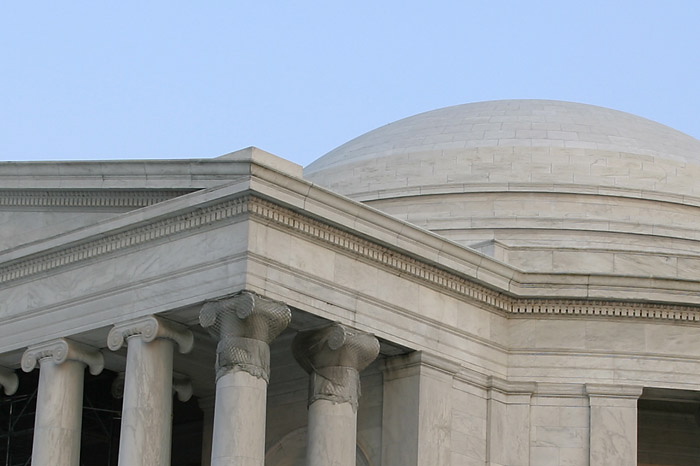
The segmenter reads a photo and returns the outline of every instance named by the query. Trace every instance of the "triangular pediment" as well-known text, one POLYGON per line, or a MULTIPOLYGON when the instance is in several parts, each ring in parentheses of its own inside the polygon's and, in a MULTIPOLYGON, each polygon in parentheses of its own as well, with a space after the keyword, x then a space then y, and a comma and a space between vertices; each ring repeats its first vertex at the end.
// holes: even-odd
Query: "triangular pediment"
POLYGON ((71 189, 13 189, 0 191, 0 251, 7 250, 62 234, 80 228, 86 227, 121 214, 152 205, 192 192, 193 189, 71 189))

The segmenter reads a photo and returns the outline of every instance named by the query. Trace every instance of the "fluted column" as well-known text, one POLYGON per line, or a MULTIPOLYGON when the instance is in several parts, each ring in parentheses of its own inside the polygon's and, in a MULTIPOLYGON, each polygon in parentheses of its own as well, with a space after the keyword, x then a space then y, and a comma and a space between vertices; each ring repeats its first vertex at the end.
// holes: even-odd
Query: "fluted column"
POLYGON ((119 452, 119 466, 170 466, 172 425, 173 353, 175 345, 181 353, 187 353, 192 349, 193 341, 192 333, 180 325, 155 316, 151 316, 115 325, 108 335, 108 345, 111 350, 117 350, 127 343, 127 360, 124 382, 122 416, 119 452))
POLYGON ((4 367, 0 367, 0 387, 3 388, 6 395, 13 395, 17 390, 19 383, 17 374, 12 370, 4 367))
POLYGON ((200 322, 218 341, 216 367, 216 390, 211 466, 263 466, 264 462, 266 402, 270 368, 270 352, 269 345, 287 326, 291 320, 291 312, 286 305, 249 292, 243 292, 230 298, 206 303, 200 313, 200 322))
POLYGON ((82 415, 84 370, 87 365, 91 374, 96 375, 102 371, 104 364, 103 356, 99 351, 65 339, 58 339, 46 343, 29 347, 25 352, 21 360, 22 369, 26 372, 31 372, 38 364, 40 368, 32 452, 32 466, 79 466, 82 415))
POLYGON ((307 451, 307 466, 354 466, 356 461, 357 409, 360 392, 360 378, 359 373, 377 357, 379 352, 379 342, 373 335, 355 330, 338 323, 334 323, 328 327, 299 333, 293 343, 294 356, 302 367, 310 374, 309 397, 309 409, 307 451))

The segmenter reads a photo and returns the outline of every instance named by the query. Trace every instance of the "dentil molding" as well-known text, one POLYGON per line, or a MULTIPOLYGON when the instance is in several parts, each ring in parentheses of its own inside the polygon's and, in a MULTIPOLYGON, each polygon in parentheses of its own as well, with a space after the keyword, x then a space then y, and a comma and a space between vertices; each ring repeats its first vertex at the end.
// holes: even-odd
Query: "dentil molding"
POLYGON ((108 191, 102 190, 55 190, 0 190, 0 207, 21 207, 38 208, 42 207, 91 208, 139 208, 155 204, 192 192, 194 190, 112 190, 108 191))

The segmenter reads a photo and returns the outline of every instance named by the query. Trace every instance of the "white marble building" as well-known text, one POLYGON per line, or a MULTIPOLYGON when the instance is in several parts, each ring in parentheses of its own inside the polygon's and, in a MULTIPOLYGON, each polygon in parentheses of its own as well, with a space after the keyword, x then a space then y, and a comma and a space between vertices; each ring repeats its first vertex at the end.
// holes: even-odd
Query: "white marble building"
POLYGON ((417 115, 369 132, 328 153, 306 169, 253 147, 214 159, 151 161, 1 163, 0 172, 0 464, 140 466, 238 465, 243 466, 507 466, 683 466, 700 464, 700 140, 631 114, 581 104, 515 100, 466 104, 417 115))

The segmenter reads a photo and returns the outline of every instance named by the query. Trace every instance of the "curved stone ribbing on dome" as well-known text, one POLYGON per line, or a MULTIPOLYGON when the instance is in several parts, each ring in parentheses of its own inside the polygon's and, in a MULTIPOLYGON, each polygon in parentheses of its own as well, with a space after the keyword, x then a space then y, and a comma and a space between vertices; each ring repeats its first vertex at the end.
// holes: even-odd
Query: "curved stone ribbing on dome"
POLYGON ((371 131, 331 151, 304 169, 306 179, 468 246, 475 247, 517 267, 530 271, 627 274, 678 277, 700 273, 700 214, 700 141, 666 126, 628 113, 584 104, 538 100, 511 100, 475 103, 444 108, 406 118, 371 131))

